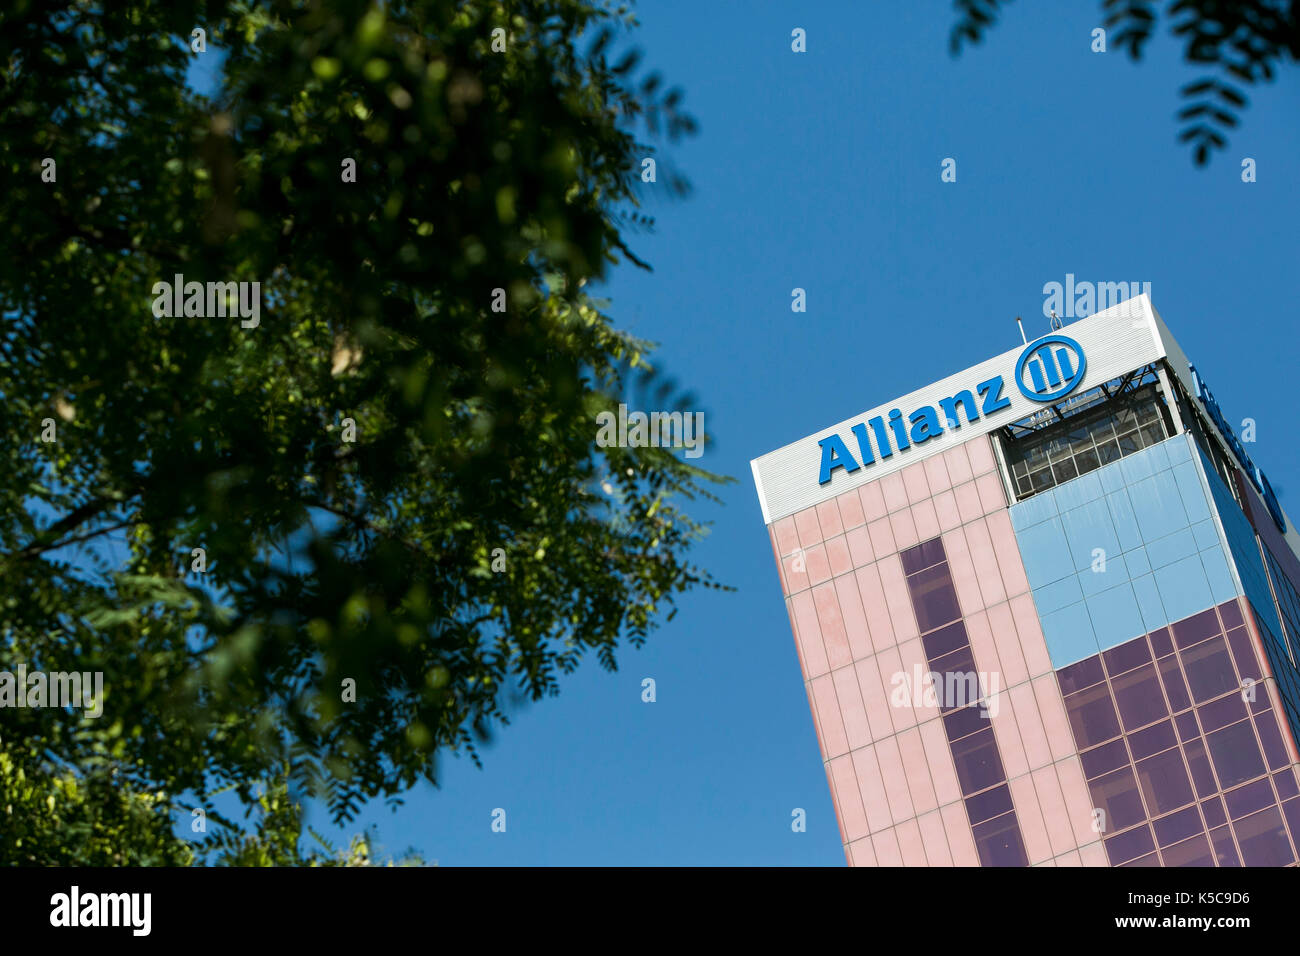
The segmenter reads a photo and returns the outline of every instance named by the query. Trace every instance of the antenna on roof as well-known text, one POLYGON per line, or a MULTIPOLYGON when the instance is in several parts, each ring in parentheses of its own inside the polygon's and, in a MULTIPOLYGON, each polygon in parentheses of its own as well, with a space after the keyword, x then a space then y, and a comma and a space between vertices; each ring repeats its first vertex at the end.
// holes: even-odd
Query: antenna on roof
POLYGON ((1027 338, 1024 331, 1023 324, 1021 317, 1017 315, 1016 319, 1022 336, 1022 342, 1027 343, 1027 338))
POLYGON ((1060 330, 1063 326, 1063 321, 1057 314, 1055 310, 1051 310, 1050 313, 1051 326, 1052 330, 1060 330))

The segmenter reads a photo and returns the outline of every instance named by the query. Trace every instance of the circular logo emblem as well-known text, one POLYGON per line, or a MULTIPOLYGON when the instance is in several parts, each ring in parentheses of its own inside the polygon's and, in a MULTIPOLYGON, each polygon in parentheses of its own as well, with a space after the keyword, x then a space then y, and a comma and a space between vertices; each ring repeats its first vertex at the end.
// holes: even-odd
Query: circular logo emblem
POLYGON ((1050 335, 1030 343, 1018 359, 1015 374, 1016 383, 1022 395, 1036 402, 1051 402, 1063 397, 1073 391, 1084 378, 1086 367, 1086 359, 1080 344, 1065 335, 1050 335))

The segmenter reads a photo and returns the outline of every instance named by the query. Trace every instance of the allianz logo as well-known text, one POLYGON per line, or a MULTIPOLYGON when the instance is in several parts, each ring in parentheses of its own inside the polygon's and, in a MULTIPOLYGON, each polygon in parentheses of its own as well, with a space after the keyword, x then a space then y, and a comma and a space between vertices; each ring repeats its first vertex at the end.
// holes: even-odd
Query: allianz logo
MULTIPOLYGON (((1011 399, 1005 395, 1004 376, 998 375, 974 385, 974 389, 963 389, 932 404, 923 405, 905 416, 900 408, 891 409, 885 416, 874 416, 864 422, 852 425, 849 430, 857 450, 855 455, 842 434, 834 433, 820 440, 821 456, 819 484, 826 485, 840 468, 850 474, 941 436, 945 430, 956 431, 962 427, 962 416, 969 425, 1012 405, 1011 399)), ((1078 342, 1065 335, 1052 334, 1029 343, 1017 359, 1014 376, 1018 391, 1027 399, 1041 403, 1057 401, 1073 392, 1084 379, 1087 365, 1083 349, 1078 342)))
POLYGON ((1023 395, 1035 401, 1044 402, 1054 401, 1071 393, 1082 380, 1086 370, 1086 359, 1078 343, 1064 335, 1049 335, 1032 343, 1022 352, 1016 367, 1017 383, 1023 395))

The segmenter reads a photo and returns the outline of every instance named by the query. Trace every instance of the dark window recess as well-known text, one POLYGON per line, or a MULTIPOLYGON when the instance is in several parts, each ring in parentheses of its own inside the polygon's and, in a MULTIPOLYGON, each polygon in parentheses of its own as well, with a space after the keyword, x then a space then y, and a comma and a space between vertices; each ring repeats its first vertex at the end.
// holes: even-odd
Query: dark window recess
POLYGON ((1003 429, 998 433, 1017 501, 1027 498, 1157 443, 1175 434, 1172 419, 1160 392, 1154 365, 1042 410, 1003 429))
POLYGON ((981 864, 986 867, 1023 867, 1028 865, 1028 859, 1023 845, 1016 814, 1012 811, 990 820, 974 825, 972 830, 981 864))
POLYGON ((1300 672, 1291 665, 1286 647, 1272 631, 1258 612, 1252 608, 1255 622, 1262 636, 1265 650, 1271 668, 1278 683, 1286 718, 1296 736, 1300 738, 1300 672))
POLYGON ((1146 814, 1133 770, 1126 765, 1115 771, 1101 776, 1088 782, 1094 809, 1102 811, 1103 815, 1098 819, 1103 835, 1119 831, 1146 820, 1146 814))
POLYGON ((935 538, 901 552, 910 597, 929 665, 943 677, 942 719, 981 865, 986 866, 1027 866, 1029 862, 994 733, 985 710, 971 701, 979 697, 973 658, 941 538, 935 538), (956 699, 949 699, 950 687, 956 699))
POLYGON ((1145 855, 1154 849, 1154 840, 1149 826, 1142 826, 1110 838, 1104 838, 1104 846, 1111 864, 1116 866, 1145 855))
POLYGON ((1268 547, 1261 540, 1260 545, 1265 558, 1265 562, 1275 597, 1275 603, 1279 612, 1283 631, 1283 638, 1288 641, 1290 654, 1295 660, 1297 648, 1300 644, 1300 593, 1297 593, 1297 585, 1282 567, 1268 547))
POLYGON ((945 562, 909 576, 907 581, 919 628, 923 634, 960 619, 961 614, 948 566, 945 562))
POLYGON ((1240 495, 1233 477, 1237 467, 1230 462, 1221 449, 1217 440, 1210 437, 1203 405, 1187 393, 1176 376, 1171 374, 1168 378, 1174 392, 1174 396, 1183 425, 1193 437, 1199 449, 1228 488, 1233 498, 1241 505, 1240 495))

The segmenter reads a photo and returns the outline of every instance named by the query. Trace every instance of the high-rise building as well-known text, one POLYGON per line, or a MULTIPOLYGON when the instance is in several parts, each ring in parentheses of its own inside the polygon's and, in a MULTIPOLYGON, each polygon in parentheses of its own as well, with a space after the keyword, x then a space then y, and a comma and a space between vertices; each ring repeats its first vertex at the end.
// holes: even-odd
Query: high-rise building
POLYGON ((1199 375, 1144 294, 763 456, 752 463, 848 861, 852 865, 986 865, 1183 866, 1289 865, 1300 859, 1300 670, 1300 537, 1250 455, 1254 427, 1199 375))

